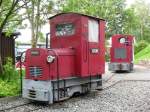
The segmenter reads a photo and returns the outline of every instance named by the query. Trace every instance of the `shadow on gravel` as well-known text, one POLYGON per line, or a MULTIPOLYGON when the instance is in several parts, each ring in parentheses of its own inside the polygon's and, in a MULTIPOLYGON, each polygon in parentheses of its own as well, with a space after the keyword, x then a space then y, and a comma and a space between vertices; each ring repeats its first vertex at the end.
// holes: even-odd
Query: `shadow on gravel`
POLYGON ((51 109, 58 109, 69 108, 68 102, 72 102, 71 103, 80 101, 82 99, 87 99, 96 98, 98 93, 98 91, 90 91, 92 92, 83 93, 85 94, 76 93, 71 97, 69 99, 58 102, 55 103, 48 107, 51 109))
POLYGON ((42 107, 46 106, 45 107, 49 105, 47 102, 35 101, 30 101, 30 104, 36 106, 44 106, 42 107))
POLYGON ((44 107, 51 109, 58 109, 59 110, 60 109, 69 108, 69 106, 67 102, 71 102, 72 103, 80 101, 82 99, 88 99, 95 98, 97 95, 97 91, 90 91, 92 92, 88 92, 84 94, 77 93, 73 95, 73 96, 68 99, 62 101, 56 102, 52 104, 50 104, 43 102, 32 101, 31 105, 37 106, 39 107, 46 108, 44 107))
POLYGON ((121 73, 126 74, 135 72, 135 70, 131 71, 127 71, 119 70, 120 71, 116 71, 112 73, 123 74, 121 73))

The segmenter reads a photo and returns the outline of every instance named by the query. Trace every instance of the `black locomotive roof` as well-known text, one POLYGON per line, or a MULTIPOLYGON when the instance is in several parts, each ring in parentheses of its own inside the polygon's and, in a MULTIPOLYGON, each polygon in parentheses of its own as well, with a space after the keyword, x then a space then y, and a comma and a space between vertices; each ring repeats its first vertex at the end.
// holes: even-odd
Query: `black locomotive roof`
POLYGON ((84 14, 72 12, 68 12, 66 13, 59 13, 49 18, 50 19, 51 19, 57 16, 65 14, 70 14, 68 13, 73 14, 75 14, 88 17, 91 18, 99 20, 101 20, 105 21, 105 20, 97 17, 91 16, 84 14))

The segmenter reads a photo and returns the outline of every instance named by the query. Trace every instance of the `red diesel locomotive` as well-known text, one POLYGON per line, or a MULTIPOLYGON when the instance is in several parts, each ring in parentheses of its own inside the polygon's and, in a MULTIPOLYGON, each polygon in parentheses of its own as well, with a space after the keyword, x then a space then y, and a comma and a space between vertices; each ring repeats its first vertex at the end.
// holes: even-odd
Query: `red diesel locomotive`
POLYGON ((23 80, 23 97, 31 100, 48 102, 50 104, 57 101, 63 100, 70 97, 76 93, 85 93, 93 89, 102 88, 102 75, 105 70, 105 50, 104 46, 105 42, 104 43, 105 37, 105 20, 90 16, 76 13, 61 13, 49 18, 50 22, 50 31, 51 35, 50 44, 50 49, 34 48, 28 49, 26 52, 26 74, 23 80))
POLYGON ((133 66, 134 54, 134 44, 133 46, 134 41, 134 37, 130 35, 116 34, 117 35, 113 35, 112 38, 112 45, 110 49, 110 57, 109 70, 112 71, 127 71, 129 72, 133 70, 133 66))

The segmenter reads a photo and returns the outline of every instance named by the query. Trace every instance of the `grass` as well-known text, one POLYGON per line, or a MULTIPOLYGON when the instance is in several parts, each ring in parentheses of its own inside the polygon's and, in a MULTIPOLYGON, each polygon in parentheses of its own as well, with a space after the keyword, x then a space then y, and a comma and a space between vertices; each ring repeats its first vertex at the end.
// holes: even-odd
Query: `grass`
MULTIPOLYGON (((13 64, 12 66, 12 59, 8 58, 6 64, 3 66, 4 70, 2 74, 0 74, 0 97, 12 96, 16 96, 19 95, 21 90, 20 89, 20 75, 19 71, 16 70, 14 66, 13 64)), ((23 71, 23 75, 25 73, 24 69, 23 71)))
POLYGON ((150 60, 150 45, 148 45, 148 46, 139 52, 135 55, 135 63, 137 63, 141 60, 150 60))

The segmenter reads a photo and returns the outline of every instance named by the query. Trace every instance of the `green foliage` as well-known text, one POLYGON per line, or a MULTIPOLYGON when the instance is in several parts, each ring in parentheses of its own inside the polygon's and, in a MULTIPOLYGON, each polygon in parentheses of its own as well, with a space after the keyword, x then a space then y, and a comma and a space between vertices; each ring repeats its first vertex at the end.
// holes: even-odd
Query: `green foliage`
POLYGON ((12 64, 12 60, 11 58, 7 58, 6 60, 6 64, 4 66, 3 65, 4 71, 2 75, 0 75, 0 83, 1 81, 0 86, 0 97, 9 96, 14 96, 19 94, 20 88, 20 80, 18 72, 17 72, 12 64))
POLYGON ((0 83, 1 81, 0 86, 0 97, 10 96, 14 96, 18 95, 20 91, 20 87, 19 80, 16 80, 12 82, 8 82, 4 80, 0 79, 0 83))
POLYGON ((19 15, 18 11, 21 7, 19 6, 22 5, 19 0, 2 0, 0 3, 0 16, 1 14, 0 19, 0 28, 1 28, 0 30, 3 31, 11 33, 15 31, 17 27, 18 29, 20 25, 21 27, 22 20, 22 16, 19 15))
POLYGON ((134 53, 136 54, 141 51, 149 45, 148 42, 147 42, 144 40, 143 40, 139 42, 135 45, 135 52, 134 53))
POLYGON ((139 25, 139 18, 136 16, 133 8, 129 8, 125 10, 123 16, 124 20, 123 25, 124 26, 123 33, 127 34, 131 34, 135 36, 137 41, 140 34, 139 25))
POLYGON ((105 41, 105 51, 106 49, 105 54, 105 61, 108 62, 110 61, 110 47, 108 47, 109 45, 109 41, 105 41))
POLYGON ((141 60, 150 60, 150 45, 148 45, 148 46, 139 52, 135 55, 135 62, 137 63, 141 60))
POLYGON ((39 41, 41 42, 45 42, 46 40, 42 32, 38 32, 39 41))
POLYGON ((145 2, 147 0, 136 0, 136 2, 130 7, 126 7, 125 0, 63 0, 61 7, 62 12, 76 12, 90 15, 106 19, 107 24, 106 25, 107 29, 106 30, 106 37, 108 38, 117 33, 130 34, 135 36, 137 41, 144 40, 150 42, 150 19, 150 4, 149 4, 145 2))
POLYGON ((107 37, 109 37, 113 34, 118 33, 123 33, 124 25, 123 27, 124 20, 124 16, 126 16, 124 12, 125 8, 125 1, 123 0, 111 1, 113 0, 75 0, 65 0, 65 3, 62 4, 62 11, 65 12, 76 12, 90 15, 95 16, 101 18, 103 18, 107 20, 107 37))
POLYGON ((8 82, 14 80, 16 80, 17 76, 18 75, 16 70, 15 69, 13 64, 12 66, 12 59, 8 57, 6 59, 6 63, 3 67, 4 71, 2 75, 2 79, 8 81, 8 82))
POLYGON ((32 37, 31 41, 32 47, 36 47, 38 40, 44 41, 44 40, 43 36, 44 37, 41 31, 42 26, 46 24, 44 23, 47 23, 47 20, 50 15, 52 11, 52 9, 54 5, 52 0, 28 0, 30 1, 28 5, 25 6, 25 13, 22 15, 28 18, 26 19, 29 21, 31 30, 31 39, 32 37))
POLYGON ((105 55, 105 61, 108 62, 110 61, 110 56, 107 52, 105 55))
POLYGON ((150 6, 149 8, 150 4, 150 3, 147 3, 146 0, 136 0, 134 4, 133 4, 131 8, 133 9, 134 13, 136 16, 134 19, 133 23, 136 23, 136 29, 135 27, 134 32, 135 30, 137 35, 136 36, 137 40, 145 40, 149 42, 150 42, 150 37, 149 39, 150 35, 150 29, 149 31, 150 27, 150 6), (137 20, 138 18, 138 22, 137 20))

